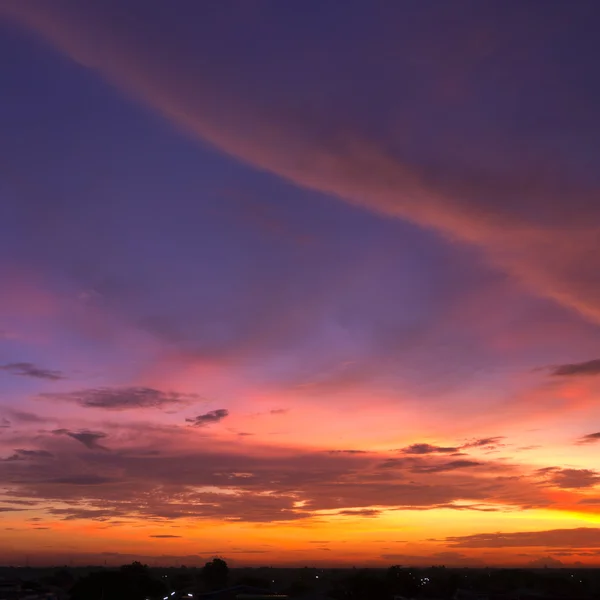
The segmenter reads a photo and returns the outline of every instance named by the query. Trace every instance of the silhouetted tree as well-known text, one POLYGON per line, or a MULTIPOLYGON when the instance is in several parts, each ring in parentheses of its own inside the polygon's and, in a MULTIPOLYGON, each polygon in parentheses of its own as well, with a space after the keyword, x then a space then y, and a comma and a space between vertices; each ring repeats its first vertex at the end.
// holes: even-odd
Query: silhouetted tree
POLYGON ((211 589, 216 589, 226 587, 229 575, 229 569, 227 564, 222 558, 215 558, 211 561, 206 563, 202 570, 202 578, 206 585, 211 589))

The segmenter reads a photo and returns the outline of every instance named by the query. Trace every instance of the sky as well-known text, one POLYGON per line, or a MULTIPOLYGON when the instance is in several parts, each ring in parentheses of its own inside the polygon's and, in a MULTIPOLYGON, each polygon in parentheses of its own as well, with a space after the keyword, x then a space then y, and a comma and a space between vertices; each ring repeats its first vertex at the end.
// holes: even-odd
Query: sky
POLYGON ((599 4, 593 0, 346 0, 222 0, 216 2, 140 0, 0 0, 0 294, 0 564, 118 564, 139 559, 151 564, 196 565, 218 554, 234 565, 384 566, 395 564, 600 566, 600 155, 599 4))

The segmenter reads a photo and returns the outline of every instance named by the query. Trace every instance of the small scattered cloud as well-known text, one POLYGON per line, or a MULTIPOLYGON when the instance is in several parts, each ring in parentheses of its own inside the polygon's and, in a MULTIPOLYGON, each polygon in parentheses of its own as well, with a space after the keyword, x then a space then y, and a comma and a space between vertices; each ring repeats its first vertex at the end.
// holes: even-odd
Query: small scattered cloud
POLYGON ((475 439, 461 445, 451 446, 442 446, 426 443, 416 443, 409 446, 405 447, 400 450, 401 454, 414 455, 441 454, 449 454, 462 455, 461 450, 469 448, 481 448, 488 449, 497 447, 504 438, 500 436, 475 439))
POLYGON ((504 436, 497 436, 493 437, 480 438, 464 444, 460 448, 474 448, 481 447, 496 446, 502 443, 502 440, 504 440, 504 436))
POLYGON ((5 428, 10 428, 11 426, 11 421, 3 417, 4 418, 0 418, 0 429, 5 428))
POLYGON ((558 468, 550 467, 536 471, 538 474, 546 477, 545 481, 560 488, 569 489, 576 489, 592 487, 600 483, 600 473, 594 470, 588 469, 558 468))
POLYGON ((269 411, 269 414, 274 415, 280 415, 285 414, 289 412, 289 409, 284 408, 281 408, 277 409, 273 409, 269 411))
POLYGON ((364 450, 352 449, 343 449, 341 450, 328 450, 327 453, 332 454, 348 454, 352 455, 363 454, 368 454, 368 451, 364 450))
POLYGON ((401 452, 405 454, 419 454, 450 453, 458 452, 459 448, 457 447, 447 447, 437 446, 426 443, 416 443, 402 449, 401 448, 401 452))
POLYGON ((226 409, 217 409, 195 417, 186 419, 186 422, 190 423, 196 427, 200 427, 219 422, 225 418, 229 415, 229 411, 226 409))
POLYGON ((555 366, 552 370, 551 374, 554 376, 563 377, 586 375, 600 375, 600 359, 597 359, 578 363, 572 363, 555 366))
POLYGON ((579 439, 577 443, 581 445, 585 444, 600 443, 600 432, 598 432, 594 433, 588 434, 579 439))
POLYGON ((481 466, 483 463, 474 460, 460 459, 439 464, 429 465, 420 465, 412 467, 410 471, 421 473, 437 473, 461 469, 481 466))
POLYGON ((372 509, 364 508, 362 509, 347 509, 339 511, 336 515, 345 516, 372 517, 375 517, 381 514, 381 511, 377 509, 372 509))
POLYGON ((15 449, 14 454, 3 460, 10 461, 16 461, 32 459, 47 458, 52 458, 54 455, 50 452, 42 450, 15 449))
POLYGON ((183 537, 179 535, 161 534, 157 534, 155 535, 151 535, 148 537, 153 538, 169 539, 172 538, 179 538, 183 537))
POLYGON ((22 423, 36 423, 40 424, 48 422, 49 419, 27 411, 23 411, 11 409, 8 414, 9 414, 11 419, 15 422, 22 423))
POLYGON ((197 394, 184 394, 173 392, 166 392, 152 388, 142 387, 127 387, 113 388, 104 387, 80 390, 66 393, 49 393, 39 394, 40 398, 59 401, 72 402, 86 408, 92 408, 116 411, 144 408, 162 408, 186 404, 199 398, 197 394))
POLYGON ((100 432, 95 432, 86 430, 78 432, 75 432, 64 429, 58 429, 51 432, 57 435, 66 435, 79 442, 89 449, 94 450, 98 449, 105 450, 108 449, 97 442, 102 439, 106 438, 107 434, 100 432))
POLYGON ((0 366, 0 370, 7 372, 14 375, 56 381, 67 378, 59 371, 42 368, 28 362, 18 362, 16 363, 10 363, 0 366))

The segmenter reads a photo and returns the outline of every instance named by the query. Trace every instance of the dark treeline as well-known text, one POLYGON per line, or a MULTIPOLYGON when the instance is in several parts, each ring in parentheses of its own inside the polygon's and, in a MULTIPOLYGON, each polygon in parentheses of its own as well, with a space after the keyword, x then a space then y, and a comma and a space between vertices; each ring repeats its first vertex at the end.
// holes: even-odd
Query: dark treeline
POLYGON ((307 567, 298 569, 258 568, 230 569, 224 559, 216 558, 201 567, 152 568, 137 562, 117 568, 63 568, 39 570, 26 568, 0 569, 0 579, 22 579, 26 588, 33 590, 42 587, 61 591, 60 596, 72 600, 138 600, 189 597, 233 586, 242 585, 269 593, 285 594, 291 598, 319 598, 335 600, 392 600, 396 597, 432 599, 468 598, 475 593, 492 598, 558 598, 573 600, 581 598, 600 600, 600 569, 504 569, 446 568, 442 566, 426 568, 394 566, 387 569, 320 569, 307 567))

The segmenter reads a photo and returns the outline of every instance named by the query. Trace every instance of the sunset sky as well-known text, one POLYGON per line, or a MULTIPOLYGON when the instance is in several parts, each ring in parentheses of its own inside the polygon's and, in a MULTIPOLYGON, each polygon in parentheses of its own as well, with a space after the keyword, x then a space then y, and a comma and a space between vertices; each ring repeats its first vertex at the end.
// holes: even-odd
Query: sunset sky
POLYGON ((595 0, 177 0, 0 0, 0 522, 0 564, 119 564, 136 559, 152 564, 202 564, 216 554, 237 565, 600 565, 600 181, 600 4, 595 0))

